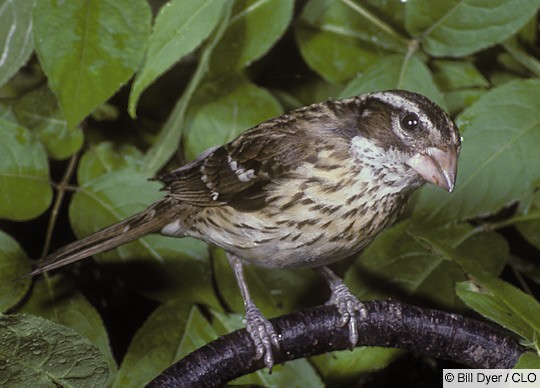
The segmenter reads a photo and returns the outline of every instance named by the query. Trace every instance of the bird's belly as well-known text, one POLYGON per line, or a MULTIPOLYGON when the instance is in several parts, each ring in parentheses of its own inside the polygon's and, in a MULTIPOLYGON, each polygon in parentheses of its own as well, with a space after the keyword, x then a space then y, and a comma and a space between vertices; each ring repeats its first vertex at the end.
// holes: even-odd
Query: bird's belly
POLYGON ((294 267, 315 267, 335 262, 360 251, 371 239, 392 217, 388 218, 388 212, 381 210, 348 207, 344 209, 336 206, 327 209, 328 215, 321 217, 319 211, 312 213, 296 212, 292 209, 285 213, 271 215, 263 218, 258 214, 243 213, 240 217, 237 212, 234 217, 229 218, 220 213, 220 220, 214 222, 220 226, 207 225, 204 235, 196 233, 192 235, 219 246, 249 261, 261 266, 277 268, 294 267))
POLYGON ((344 258, 359 251, 367 241, 361 233, 351 234, 347 237, 345 233, 336 233, 324 229, 322 224, 315 224, 297 229, 293 227, 282 227, 266 224, 267 229, 252 229, 245 226, 250 224, 246 222, 244 228, 226 232, 207 233, 205 239, 249 261, 261 266, 275 268, 298 267, 314 267, 327 264, 344 258))

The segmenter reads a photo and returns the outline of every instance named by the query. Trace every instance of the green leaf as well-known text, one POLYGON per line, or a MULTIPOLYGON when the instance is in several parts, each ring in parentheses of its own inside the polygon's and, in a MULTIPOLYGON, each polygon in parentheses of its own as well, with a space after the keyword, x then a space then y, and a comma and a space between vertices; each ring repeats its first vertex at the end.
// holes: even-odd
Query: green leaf
POLYGON ((109 375, 108 366, 98 349, 85 338, 81 336, 71 329, 57 324, 42 318, 29 315, 0 315, 0 381, 0 385, 13 387, 18 386, 48 387, 61 386, 69 387, 80 386, 102 387, 106 385, 109 375))
POLYGON ((489 246, 493 244, 489 241, 481 242, 476 244, 476 249, 464 251, 458 247, 452 246, 442 239, 435 239, 437 233, 431 229, 426 229, 423 236, 419 235, 414 238, 429 245, 432 251, 456 263, 469 275, 470 281, 459 283, 456 287, 457 294, 467 305, 486 317, 513 331, 524 338, 531 344, 535 344, 539 334, 540 324, 540 304, 534 298, 490 273, 490 268, 485 266, 485 260, 477 260, 483 257, 478 255, 478 248, 482 245, 489 246))
MULTIPOLYGON (((272 269, 246 264, 244 270, 251 295, 259 309, 267 318, 279 316, 299 308, 302 304, 303 299, 318 285, 317 281, 322 284, 320 277, 312 269, 272 269)), ((230 308, 241 314, 245 313, 244 304, 234 275, 228 263, 223 250, 214 250, 214 266, 215 278, 220 294, 230 308)))
POLYGON ((522 354, 518 361, 514 367, 514 369, 540 369, 540 357, 539 355, 532 352, 528 352, 523 354, 522 354))
POLYGON ((445 100, 448 114, 455 116, 460 113, 465 109, 468 108, 478 101, 487 91, 487 89, 469 88, 463 89, 450 91, 445 94, 445 100))
POLYGON ((175 361, 180 360, 188 354, 216 339, 218 335, 205 317, 203 316, 198 308, 194 306, 191 310, 187 321, 185 331, 182 340, 177 349, 176 357, 175 361))
MULTIPOLYGON (((344 1, 324 0, 312 0, 307 3, 302 12, 295 32, 298 45, 303 58, 309 66, 327 80, 333 83, 339 83, 349 80, 359 72, 364 71, 380 59, 382 55, 390 52, 405 52, 407 48, 405 39, 388 34, 370 19, 352 9, 344 1)), ((398 13, 399 8, 403 9, 405 4, 397 2, 401 5, 392 9, 393 14, 398 13)), ((384 6, 379 2, 371 5, 376 8, 384 6)), ((389 13, 385 13, 385 17, 390 16, 389 13)))
POLYGON ((442 90, 446 91, 455 89, 459 89, 475 87, 480 87, 484 88, 489 86, 489 82, 485 78, 477 69, 473 63, 462 61, 437 60, 433 62, 434 70, 435 68, 434 77, 435 81, 442 90))
POLYGON ((9 105, 3 102, 0 102, 0 119, 6 120, 11 122, 15 124, 18 124, 17 118, 15 116, 12 109, 11 105, 9 105))
POLYGON ((479 277, 477 272, 472 281, 459 283, 456 287, 456 291, 458 295, 466 304, 477 312, 489 319, 514 332, 529 342, 529 344, 534 344, 540 333, 540 304, 534 298, 513 286, 499 279, 486 274, 479 277))
POLYGON ((530 18, 537 10, 540 5, 540 0, 455 0, 449 1, 411 0, 407 2, 406 28, 414 36, 418 36, 426 52, 433 56, 447 56, 456 57, 468 55, 502 42, 515 33, 528 22, 530 18))
POLYGON ((459 164, 459 171, 455 190, 451 195, 428 186, 422 189, 417 205, 418 215, 438 222, 462 220, 495 213, 508 204, 519 199, 529 192, 540 179, 540 170, 529 166, 540 165, 540 154, 537 146, 540 142, 540 80, 534 79, 513 82, 494 88, 458 117, 457 124, 463 134, 464 139, 459 164))
POLYGON ((0 0, 0 87, 6 83, 28 60, 33 50, 34 43, 32 37, 32 11, 34 4, 34 0, 0 0))
POLYGON ((135 147, 129 144, 117 144, 107 141, 91 147, 81 158, 77 171, 77 179, 80 184, 84 184, 89 182, 104 174, 128 168, 132 168, 138 170, 142 165, 142 160, 143 156, 142 152, 135 147))
POLYGON ((41 279, 35 282, 30 296, 18 312, 39 316, 50 320, 61 325, 68 327, 87 339, 100 350, 108 365, 111 381, 117 369, 116 363, 109 344, 109 339, 102 319, 97 311, 82 294, 73 289, 72 285, 62 281, 61 277, 57 276, 41 279))
MULTIPOLYGON (((123 278, 140 292, 160 300, 165 300, 173 297, 205 304, 218 308, 219 304, 213 291, 207 249, 205 243, 189 238, 174 238, 155 235, 149 235, 138 240, 119 247, 115 250, 100 255, 103 263, 111 265, 121 265, 123 278)), ((74 232, 79 237, 85 236, 102 228, 118 222, 144 209, 152 203, 163 197, 159 183, 147 181, 145 176, 132 169, 124 169, 99 176, 95 179, 82 185, 72 199, 69 209, 69 216, 74 232)))
POLYGON ((19 122, 28 128, 36 132, 48 153, 53 159, 65 159, 71 156, 81 148, 84 138, 82 130, 79 127, 68 129, 67 124, 60 110, 55 96, 46 85, 43 85, 31 91, 15 101, 13 105, 13 111, 19 122))
MULTIPOLYGON (((299 359, 288 361, 284 364, 274 366, 272 370, 272 374, 269 374, 267 370, 260 370, 233 380, 232 385, 241 385, 273 387, 291 386, 291 382, 294 382, 293 386, 304 387, 323 387, 324 385, 318 373, 311 363, 305 359, 299 359)), ((218 334, 223 335, 245 327, 243 320, 243 316, 239 314, 223 314, 212 310, 212 325, 218 334)))
POLYGON ((189 114, 190 123, 185 141, 185 151, 188 158, 193 159, 203 151, 212 146, 223 144, 231 140, 245 130, 270 118, 280 115, 282 111, 277 101, 268 91, 253 84, 243 77, 230 75, 226 77, 216 78, 208 81, 199 88, 194 98, 189 114))
POLYGON ((395 349, 374 347, 360 347, 350 351, 341 351, 323 354, 309 358, 313 363, 324 379, 326 386, 346 386, 358 380, 359 376, 366 373, 373 373, 384 368, 405 352, 399 349, 395 349))
POLYGON ((186 334, 186 329, 194 305, 176 300, 172 300, 157 308, 148 318, 134 336, 124 357, 113 387, 129 387, 142 386, 146 384, 179 359, 179 350, 186 334))
POLYGON ((130 114, 134 117, 138 99, 143 91, 162 74, 183 57, 198 47, 208 36, 218 23, 224 3, 222 0, 171 0, 161 8, 156 18, 152 33, 150 37, 145 60, 135 79, 130 93, 129 108, 130 114))
POLYGON ((350 97, 369 92, 391 89, 404 89, 420 93, 428 97, 438 104, 444 107, 444 99, 434 82, 430 71, 422 61, 415 56, 409 57, 395 55, 391 55, 383 58, 361 75, 351 81, 340 94, 340 98, 350 97))
MULTIPOLYGON (((410 230, 410 222, 407 221, 396 225, 380 234, 365 250, 346 273, 344 280, 352 292, 362 299, 370 298, 401 297, 405 295, 415 294, 451 308, 460 307, 454 291, 456 281, 466 280, 462 270, 455 264, 450 262, 414 238, 410 230)), ((440 234, 456 243, 466 231, 461 227, 440 234)))
POLYGON ((475 261, 483 266, 487 272, 499 275, 504 266, 508 251, 506 241, 498 234, 490 232, 477 233, 469 224, 449 225, 437 228, 420 223, 413 223, 410 219, 382 232, 365 250, 350 269, 346 272, 345 283, 350 286, 351 291, 361 298, 386 297, 390 296, 398 298, 412 294, 453 309, 462 307, 455 295, 455 283, 466 279, 466 275, 460 261, 454 261, 439 249, 439 245, 451 246, 460 257, 474 257, 475 261))
POLYGON ((26 254, 19 244, 11 237, 0 230, 0 312, 5 312, 17 304, 27 293, 31 283, 29 278, 22 279, 14 282, 15 279, 26 274, 30 271, 31 267, 30 261, 26 254))
POLYGON ((104 102, 116 92, 133 74, 142 60, 150 28, 151 14, 149 4, 144 0, 72 0, 68 1, 42 0, 37 2, 34 14, 34 39, 39 60, 48 79, 49 85, 57 96, 69 129, 73 128, 96 107, 104 102))
POLYGON ((322 380, 314 366, 307 359, 298 359, 289 361, 285 364, 275 365, 272 369, 272 374, 269 374, 267 370, 260 370, 249 375, 233 380, 235 384, 255 384, 256 386, 271 387, 311 387, 315 388, 328 386, 322 380))
POLYGON ((27 129, 4 119, 0 119, 0 169, 0 217, 20 221, 35 218, 47 209, 52 199, 52 191, 49 183, 47 155, 40 142, 35 139, 27 129))
POLYGON ((265 54, 276 42, 282 36, 292 19, 294 2, 289 0, 235 0, 230 21, 223 36, 213 51, 210 66, 213 72, 228 75, 245 67, 265 54))
POLYGON ((520 209, 520 214, 513 221, 515 226, 525 239, 532 245, 539 249, 540 249, 540 192, 536 191, 533 196, 533 200, 530 206, 524 209, 520 209))

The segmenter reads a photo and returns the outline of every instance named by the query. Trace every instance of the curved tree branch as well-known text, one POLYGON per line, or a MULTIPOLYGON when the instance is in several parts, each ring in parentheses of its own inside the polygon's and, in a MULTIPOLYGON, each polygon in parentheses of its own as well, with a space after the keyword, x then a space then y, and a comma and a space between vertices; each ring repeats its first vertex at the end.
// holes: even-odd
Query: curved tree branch
MULTIPOLYGON (((365 301, 369 316, 359 324, 359 346, 370 346, 393 347, 406 349, 437 358, 452 360, 471 367, 482 368, 511 368, 526 350, 515 338, 495 327, 486 323, 455 314, 412 306, 394 301, 365 301)), ((221 337, 188 355, 183 359, 170 367, 149 383, 148 387, 220 386, 233 379, 264 367, 263 360, 254 360, 255 349, 247 332, 243 329, 221 337)), ((281 351, 275 351, 275 363, 279 364, 289 360, 311 356, 327 352, 346 349, 348 345, 348 327, 338 327, 339 315, 335 306, 320 306, 272 319, 272 323, 280 335, 281 351)))

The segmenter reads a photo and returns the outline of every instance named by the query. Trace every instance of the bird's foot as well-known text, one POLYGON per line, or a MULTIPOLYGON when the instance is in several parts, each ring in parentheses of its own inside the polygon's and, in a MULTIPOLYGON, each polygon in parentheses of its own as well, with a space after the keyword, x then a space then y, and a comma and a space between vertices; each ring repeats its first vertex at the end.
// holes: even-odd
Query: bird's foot
POLYGON ((258 308, 252 303, 251 303, 246 306, 246 330, 250 335, 256 347, 256 354, 255 359, 257 360, 264 356, 264 362, 271 372, 271 370, 274 364, 272 345, 277 349, 279 349, 279 338, 273 326, 262 314, 258 308))
POLYGON ((358 341, 358 325, 357 312, 358 312, 362 320, 367 318, 367 310, 364 304, 357 299, 349 290, 346 285, 340 282, 332 290, 331 296, 326 305, 336 305, 341 318, 339 323, 339 327, 342 327, 348 324, 349 330, 349 340, 350 348, 353 349, 358 341))

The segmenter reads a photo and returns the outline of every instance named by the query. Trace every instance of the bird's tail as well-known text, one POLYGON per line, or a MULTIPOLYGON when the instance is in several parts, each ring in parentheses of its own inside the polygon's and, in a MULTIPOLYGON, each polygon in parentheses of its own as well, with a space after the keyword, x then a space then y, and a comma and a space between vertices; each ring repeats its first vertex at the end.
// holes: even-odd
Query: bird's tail
POLYGON ((29 277, 34 276, 66 265, 93 255, 101 253, 137 239, 147 234, 159 231, 171 220, 163 214, 156 214, 155 205, 118 223, 100 230, 88 236, 69 244, 46 256, 34 270, 22 277, 29 277))

